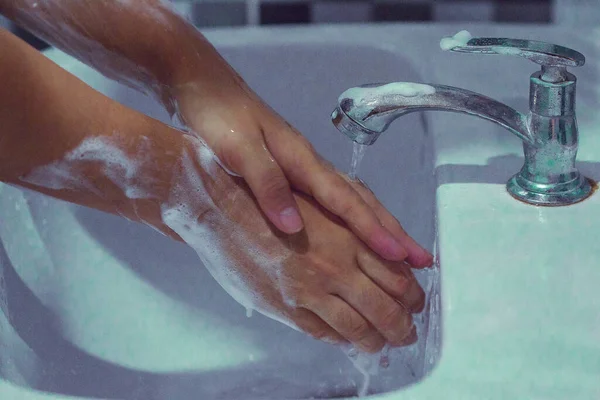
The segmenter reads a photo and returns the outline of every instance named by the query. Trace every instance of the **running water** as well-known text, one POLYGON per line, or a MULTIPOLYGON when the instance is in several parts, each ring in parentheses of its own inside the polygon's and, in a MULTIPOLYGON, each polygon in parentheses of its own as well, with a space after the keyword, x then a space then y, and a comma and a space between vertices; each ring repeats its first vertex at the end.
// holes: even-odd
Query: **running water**
POLYGON ((361 398, 367 395, 371 381, 371 376, 375 376, 379 374, 381 368, 387 368, 389 365, 389 353, 390 347, 386 344, 384 348, 379 353, 371 354, 357 350, 354 346, 350 345, 343 346, 343 350, 355 367, 363 376, 363 380, 357 392, 358 397, 361 398))
POLYGON ((355 142, 353 145, 353 154, 350 168, 348 176, 352 179, 356 179, 360 165, 366 150, 367 145, 360 144, 355 142))
POLYGON ((441 335, 440 312, 440 296, 439 289, 440 281, 438 261, 437 257, 432 267, 416 272, 427 297, 426 306, 423 312, 415 317, 415 324, 419 338, 418 342, 407 347, 392 348, 387 344, 380 353, 371 354, 357 350, 353 345, 344 345, 341 349, 362 376, 362 381, 357 384, 357 396, 360 398, 380 392, 382 383, 389 379, 389 375, 384 372, 391 364, 395 364, 395 372, 399 366, 412 376, 412 383, 419 381, 433 370, 440 356, 441 335))
MULTIPOLYGON (((389 367, 391 363, 402 363, 412 376, 415 382, 420 380, 431 372, 439 360, 441 340, 440 301, 440 279, 439 260, 437 252, 437 243, 434 243, 434 262, 432 267, 414 272, 416 276, 426 293, 426 307, 415 322, 419 339, 417 343, 403 348, 391 349, 387 344, 380 353, 372 354, 360 351, 351 345, 342 346, 342 350, 355 367, 362 375, 363 379, 357 386, 357 396, 361 398, 367 396, 370 390, 373 379, 389 367)), ((367 146, 354 143, 352 162, 349 172, 349 176, 352 180, 357 178, 358 171, 367 146)), ((437 233, 437 218, 435 228, 437 233)))

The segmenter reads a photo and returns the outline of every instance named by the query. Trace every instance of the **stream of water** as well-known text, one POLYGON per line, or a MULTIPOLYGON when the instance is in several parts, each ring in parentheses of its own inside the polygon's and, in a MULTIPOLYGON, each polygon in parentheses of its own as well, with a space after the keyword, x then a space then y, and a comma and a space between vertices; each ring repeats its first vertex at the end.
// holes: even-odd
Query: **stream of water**
POLYGON ((353 145, 353 154, 350 169, 348 174, 351 179, 356 179, 359 169, 362 160, 366 151, 367 145, 363 145, 355 142, 353 145))

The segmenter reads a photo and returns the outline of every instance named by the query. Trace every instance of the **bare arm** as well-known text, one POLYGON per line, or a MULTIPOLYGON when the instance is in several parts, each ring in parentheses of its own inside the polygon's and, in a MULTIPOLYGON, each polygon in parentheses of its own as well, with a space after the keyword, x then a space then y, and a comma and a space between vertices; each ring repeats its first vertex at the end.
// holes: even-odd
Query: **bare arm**
MULTIPOLYGON (((185 142, 180 132, 146 116, 125 107, 94 90, 7 31, 0 29, 0 81, 4 95, 0 97, 0 181, 21 185, 69 201, 125 216, 130 219, 151 223, 160 227, 159 202, 167 198, 173 172, 178 166, 185 142), (152 176, 152 187, 145 188, 147 195, 144 200, 127 194, 120 182, 115 182, 115 177, 122 178, 124 165, 135 161, 135 177, 131 176, 129 180, 152 176), (85 142, 105 147, 106 156, 113 157, 110 152, 122 155, 120 159, 109 162, 92 149, 80 151, 85 142), (143 145, 144 158, 138 154, 143 145), (68 157, 79 150, 78 157, 68 157)), ((130 185, 139 186, 138 182, 129 182, 130 185)))
POLYGON ((68 0, 57 1, 39 0, 0 0, 0 12, 53 45, 94 67, 107 76, 158 96, 164 101, 170 96, 169 89, 188 82, 204 82, 208 85, 222 84, 239 78, 202 34, 180 16, 172 11, 168 4, 160 0, 110 1, 68 0))
POLYGON ((171 10, 166 2, 158 0, 0 0, 0 13, 4 14, 49 42, 94 67, 107 76, 136 87, 159 98, 171 113, 176 114, 195 132, 205 140, 228 169, 243 177, 268 219, 280 230, 289 234, 302 231, 303 223, 292 189, 310 195, 329 211, 338 216, 373 250, 388 260, 407 260, 417 268, 431 263, 431 255, 410 238, 391 214, 355 184, 333 169, 319 156, 305 139, 260 99, 225 61, 198 30, 171 10))

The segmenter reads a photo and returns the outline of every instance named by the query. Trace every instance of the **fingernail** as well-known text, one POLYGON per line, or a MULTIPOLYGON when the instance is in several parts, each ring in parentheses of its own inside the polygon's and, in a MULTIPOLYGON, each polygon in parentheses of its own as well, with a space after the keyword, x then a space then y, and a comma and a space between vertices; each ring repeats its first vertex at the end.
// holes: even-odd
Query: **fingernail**
POLYGON ((289 207, 281 211, 279 215, 280 221, 288 233, 296 233, 302 230, 303 226, 302 220, 297 210, 293 207, 289 207))
POLYGON ((407 258, 407 262, 412 266, 418 268, 425 268, 431 266, 433 262, 433 258, 432 254, 422 247, 415 243, 414 250, 410 251, 410 255, 407 258))
POLYGON ((422 255, 420 259, 419 265, 425 267, 430 267, 433 263, 433 259, 434 261, 433 255, 426 250, 422 248, 422 255))

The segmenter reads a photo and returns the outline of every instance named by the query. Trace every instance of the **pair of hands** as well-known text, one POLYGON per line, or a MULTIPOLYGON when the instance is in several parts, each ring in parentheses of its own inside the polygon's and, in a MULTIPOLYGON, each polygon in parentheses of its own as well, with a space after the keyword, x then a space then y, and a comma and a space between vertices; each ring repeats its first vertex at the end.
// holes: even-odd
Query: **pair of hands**
MULTIPOLYGON (((425 295, 409 269, 429 266, 433 257, 415 243, 366 187, 346 178, 318 156, 307 141, 255 95, 200 33, 157 0, 56 2, 0 1, 0 12, 109 76, 155 93, 207 142, 225 167, 241 177, 235 177, 216 167, 207 175, 201 160, 197 164, 200 178, 188 184, 189 202, 200 205, 174 234, 195 247, 218 282, 241 303, 319 338, 335 342, 348 341, 367 351, 376 351, 387 342, 398 346, 414 340, 411 313, 422 309, 425 295), (200 211, 203 186, 222 188, 210 194, 217 210, 200 211), (197 231, 185 228, 196 223, 197 231)), ((1 30, 7 60, 0 69, 7 77, 23 72, 28 79, 5 81, 10 95, 2 118, 9 128, 0 178, 69 201, 142 220, 172 235, 162 213, 163 202, 171 196, 171 167, 183 161, 177 158, 183 142, 197 150, 203 145, 196 137, 185 141, 177 131, 107 100, 1 30), (117 164, 107 175, 105 166, 93 158, 68 160, 91 184, 58 189, 44 186, 47 182, 27 185, 22 176, 43 165, 61 159, 75 144, 94 136, 84 132, 100 132, 96 136, 139 161, 141 174, 131 178, 154 194, 149 198, 132 200, 120 186, 124 168, 117 164), (58 128, 51 141, 44 133, 50 125, 58 128), (120 138, 116 131, 130 132, 120 138)))
MULTIPOLYGON (((215 153, 217 162, 231 174, 221 170, 219 180, 230 181, 224 214, 244 235, 232 235, 228 224, 212 224, 216 233, 214 246, 224 252, 227 265, 207 266, 219 283, 242 304, 322 340, 335 343, 351 342, 364 351, 373 352, 380 350, 387 343, 397 346, 409 344, 417 340, 411 313, 420 312, 424 305, 425 296, 410 268, 422 268, 431 265, 432 256, 412 239, 366 187, 340 173, 318 155, 306 139, 271 109, 235 74, 217 89, 195 83, 177 87, 173 93, 179 116, 215 153)), ((194 238, 178 232, 193 247, 194 238)), ((201 142, 191 139, 191 146, 201 146, 201 142)))

